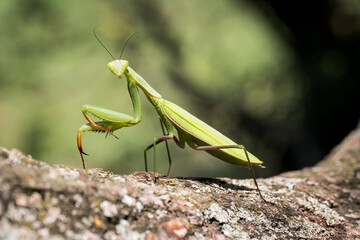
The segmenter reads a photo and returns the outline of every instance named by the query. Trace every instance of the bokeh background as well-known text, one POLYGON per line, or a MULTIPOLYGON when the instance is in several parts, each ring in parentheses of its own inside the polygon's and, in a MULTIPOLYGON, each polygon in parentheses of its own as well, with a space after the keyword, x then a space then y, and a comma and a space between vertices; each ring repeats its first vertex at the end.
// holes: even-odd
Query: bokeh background
MULTIPOLYGON (((264 177, 284 171, 310 166, 320 160, 356 126, 359 119, 360 2, 356 0, 332 0, 307 3, 295 2, 229 0, 225 1, 200 0, 188 1, 144 0, 134 1, 66 0, 58 1, 36 0, 1 0, 0 8, 0 145, 10 148, 17 148, 39 160, 82 168, 76 144, 76 131, 85 121, 81 113, 81 106, 88 103, 133 115, 133 110, 124 79, 116 79, 106 67, 111 58, 94 37, 92 31, 98 25, 98 35, 113 55, 119 56, 125 41, 133 32, 139 32, 126 47, 123 58, 165 98, 178 104, 241 144, 263 161, 267 168, 256 170, 257 176, 264 177)), ((87 167, 99 167, 123 174, 143 169, 143 150, 161 131, 157 115, 142 93, 143 121, 138 125, 115 132, 119 139, 89 132, 83 135, 84 150, 90 154, 86 159, 87 167)), ((223 176, 241 178, 251 177, 249 170, 231 166, 203 152, 178 149, 174 143, 170 143, 173 159, 172 176, 223 176)), ((158 156, 158 172, 165 173, 168 165, 165 147, 160 146, 158 156)))

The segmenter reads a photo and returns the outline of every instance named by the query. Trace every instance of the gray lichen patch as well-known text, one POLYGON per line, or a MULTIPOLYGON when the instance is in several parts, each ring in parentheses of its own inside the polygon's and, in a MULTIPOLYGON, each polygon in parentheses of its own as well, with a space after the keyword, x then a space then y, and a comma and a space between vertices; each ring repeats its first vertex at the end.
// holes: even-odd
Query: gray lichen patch
POLYGON ((311 221, 306 217, 301 216, 297 216, 299 217, 293 217, 288 219, 290 224, 289 225, 290 229, 291 229, 295 230, 293 235, 295 235, 292 237, 303 238, 328 238, 335 235, 336 234, 332 231, 328 231, 324 228, 318 224, 311 221))
POLYGON ((205 220, 210 221, 213 219, 214 219, 220 223, 224 223, 229 222, 229 219, 230 217, 227 211, 226 211, 221 207, 220 207, 218 203, 212 203, 209 207, 209 208, 204 211, 205 220))
POLYGON ((323 203, 319 203, 317 199, 310 197, 308 199, 304 200, 301 199, 299 203, 301 204, 311 211, 315 214, 320 215, 326 222, 328 226, 333 226, 337 224, 341 224, 345 219, 341 216, 335 211, 328 206, 328 204, 323 203))

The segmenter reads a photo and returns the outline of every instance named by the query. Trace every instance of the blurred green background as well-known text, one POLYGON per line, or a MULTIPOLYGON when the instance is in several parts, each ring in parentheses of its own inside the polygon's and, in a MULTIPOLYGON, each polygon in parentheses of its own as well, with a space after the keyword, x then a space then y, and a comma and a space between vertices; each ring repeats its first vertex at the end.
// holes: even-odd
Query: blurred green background
MULTIPOLYGON (((86 121, 80 111, 83 104, 93 104, 132 115, 132 107, 124 79, 116 79, 106 67, 111 58, 91 34, 95 26, 101 39, 114 56, 118 56, 127 38, 135 32, 139 32, 128 44, 123 55, 133 69, 166 99, 175 102, 247 148, 262 160, 267 168, 256 171, 258 176, 264 177, 283 171, 311 165, 319 160, 355 126, 359 118, 359 56, 360 6, 357 1, 324 1, 307 6, 303 3, 278 3, 270 1, 212 1, 206 0, 184 1, 107 1, 89 0, 85 1, 1 0, 0 5, 0 128, 0 145, 21 150, 39 160, 81 168, 81 161, 76 145, 76 130, 86 121)), ((139 125, 114 132, 120 140, 100 134, 87 133, 83 134, 83 150, 91 155, 86 158, 87 168, 103 168, 122 174, 143 170, 143 150, 161 130, 156 112, 141 92, 143 119, 139 125)), ((235 168, 203 152, 179 149, 171 141, 170 146, 173 158, 171 176, 223 176, 239 178, 251 176, 247 169, 235 168)), ((165 149, 162 145, 159 149, 158 171, 165 174, 168 164, 165 149)))

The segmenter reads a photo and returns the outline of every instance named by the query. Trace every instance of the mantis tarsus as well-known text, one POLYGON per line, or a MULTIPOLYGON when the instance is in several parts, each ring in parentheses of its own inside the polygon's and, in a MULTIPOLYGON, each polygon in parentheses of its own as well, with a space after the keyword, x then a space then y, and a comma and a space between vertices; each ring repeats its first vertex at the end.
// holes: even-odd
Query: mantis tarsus
MULTIPOLYGON (((147 98, 154 107, 158 114, 163 132, 163 136, 154 137, 153 143, 144 149, 145 170, 147 171, 147 159, 146 155, 147 151, 153 148, 154 160, 154 172, 156 172, 156 145, 165 141, 168 153, 169 165, 167 175, 168 177, 171 165, 171 160, 167 140, 173 140, 179 148, 184 148, 186 142, 192 149, 205 151, 219 159, 232 164, 242 166, 250 169, 258 192, 261 198, 265 201, 258 186, 252 166, 252 164, 262 167, 263 162, 246 150, 245 146, 239 145, 218 131, 177 105, 165 99, 157 92, 139 75, 130 67, 128 61, 121 59, 121 54, 119 60, 116 60, 99 39, 96 35, 94 28, 94 34, 96 38, 111 56, 114 60, 107 64, 109 69, 116 77, 120 78, 125 75, 127 82, 128 89, 132 102, 134 110, 134 117, 111 110, 91 105, 84 105, 81 111, 88 122, 79 128, 77 134, 77 143, 84 169, 85 169, 83 154, 88 155, 82 150, 81 137, 82 132, 91 131, 98 131, 109 134, 117 138, 112 132, 123 127, 129 127, 138 124, 141 120, 141 106, 139 94, 139 89, 141 89, 147 98), (97 117, 101 121, 93 121, 89 115, 97 117), (176 129, 178 137, 175 136, 176 129)), ((123 51, 126 46, 126 41, 123 51)))

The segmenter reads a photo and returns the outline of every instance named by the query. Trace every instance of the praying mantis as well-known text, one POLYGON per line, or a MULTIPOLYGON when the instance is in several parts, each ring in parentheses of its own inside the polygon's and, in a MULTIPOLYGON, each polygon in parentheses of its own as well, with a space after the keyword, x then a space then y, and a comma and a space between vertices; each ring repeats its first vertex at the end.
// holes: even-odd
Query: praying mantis
POLYGON ((250 169, 258 192, 261 198, 265 201, 258 186, 252 164, 262 167, 262 162, 255 156, 246 150, 244 146, 236 143, 218 131, 174 103, 165 99, 156 91, 138 74, 129 66, 129 61, 120 59, 127 43, 132 36, 127 40, 122 51, 119 59, 115 59, 97 36, 94 28, 94 35, 99 42, 114 60, 108 63, 109 70, 119 79, 125 76, 127 83, 128 90, 132 103, 134 111, 134 116, 130 116, 119 112, 88 104, 82 107, 82 112, 85 118, 88 122, 79 128, 77 134, 77 145, 82 161, 83 167, 85 170, 84 155, 89 155, 83 152, 81 138, 83 133, 89 131, 100 132, 108 134, 117 138, 113 132, 123 127, 130 127, 139 123, 142 120, 139 90, 141 90, 155 109, 159 117, 163 135, 159 136, 153 138, 153 142, 144 149, 145 171, 147 171, 147 152, 153 147, 154 174, 156 171, 156 145, 165 141, 168 155, 169 163, 167 175, 168 177, 171 166, 171 159, 167 140, 173 140, 177 146, 183 149, 186 144, 193 149, 201 151, 205 151, 217 158, 228 163, 248 168, 250 169), (95 116, 100 121, 94 121, 90 116, 95 116), (175 134, 176 129, 177 137, 175 134))

